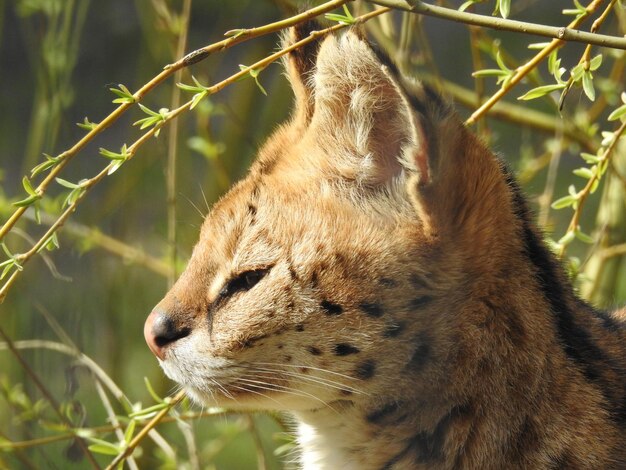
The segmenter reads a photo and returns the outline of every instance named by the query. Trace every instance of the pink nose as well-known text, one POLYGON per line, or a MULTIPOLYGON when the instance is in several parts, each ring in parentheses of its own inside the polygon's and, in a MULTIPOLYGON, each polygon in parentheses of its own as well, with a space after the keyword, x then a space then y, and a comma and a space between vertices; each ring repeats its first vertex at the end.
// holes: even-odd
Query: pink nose
POLYGON ((169 345, 182 338, 188 336, 191 331, 189 328, 179 325, 167 314, 154 309, 148 317, 144 325, 144 337, 151 351, 161 360, 165 359, 166 350, 169 345))

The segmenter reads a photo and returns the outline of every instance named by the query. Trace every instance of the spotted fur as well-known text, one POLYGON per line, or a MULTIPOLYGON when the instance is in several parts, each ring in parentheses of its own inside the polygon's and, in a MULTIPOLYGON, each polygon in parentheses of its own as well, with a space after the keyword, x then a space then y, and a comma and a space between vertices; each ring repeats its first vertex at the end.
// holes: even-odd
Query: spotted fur
MULTIPOLYGON (((241 409, 272 409, 290 412, 297 422, 304 469, 487 469, 626 468, 626 372, 624 315, 598 312, 577 298, 553 255, 546 249, 518 187, 507 168, 464 127, 450 106, 433 91, 403 77, 355 31, 337 36, 329 36, 290 56, 285 65, 297 99, 293 117, 268 140, 246 178, 234 187, 211 209, 185 272, 147 320, 145 335, 167 375, 181 384, 196 401, 241 409)), ((292 30, 285 41, 295 41, 315 26, 292 30)))

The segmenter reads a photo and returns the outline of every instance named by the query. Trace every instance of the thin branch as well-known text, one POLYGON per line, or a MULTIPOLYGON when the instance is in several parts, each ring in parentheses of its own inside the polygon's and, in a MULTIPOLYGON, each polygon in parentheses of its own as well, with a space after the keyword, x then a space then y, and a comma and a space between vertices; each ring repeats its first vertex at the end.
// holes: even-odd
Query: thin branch
MULTIPOLYGON (((173 285, 177 276, 177 256, 176 207, 176 166, 178 143, 178 131, 179 123, 176 119, 171 125, 169 131, 169 136, 166 172, 167 228, 168 259, 170 266, 167 279, 169 288, 173 285)), ((176 57, 180 57, 186 48, 191 5, 191 0, 184 0, 181 16, 182 19, 176 52, 176 57)), ((180 97, 181 91, 179 87, 174 85, 172 95, 170 109, 177 108, 180 104, 180 97)), ((182 82, 182 68, 175 73, 174 79, 175 83, 182 82)))
MULTIPOLYGON (((68 221, 64 227, 66 233, 73 237, 98 247, 121 258, 126 263, 136 264, 164 277, 167 277, 170 269, 168 264, 161 260, 147 253, 143 250, 103 233, 97 228, 93 227, 89 227, 80 223, 68 221)), ((51 214, 41 212, 40 215, 41 222, 49 226, 53 225, 56 220, 51 214)), ((35 220, 34 215, 30 211, 24 216, 29 220, 35 220)))
MULTIPOLYGON (((141 101, 144 96, 180 69, 202 61, 214 53, 222 51, 248 40, 279 31, 285 28, 302 22, 342 6, 352 0, 332 0, 317 7, 308 10, 298 15, 259 27, 239 30, 226 39, 191 52, 179 60, 164 67, 164 70, 144 85, 133 94, 133 102, 123 103, 107 116, 70 148, 57 156, 59 161, 50 171, 46 178, 35 188, 35 192, 40 198, 72 159, 90 142, 99 134, 115 122, 134 104, 141 101)), ((26 211, 27 206, 17 208, 0 229, 0 242, 26 211)))
POLYGON ((112 462, 106 467, 106 470, 114 470, 117 466, 128 458, 139 444, 148 434, 170 411, 173 408, 185 397, 185 391, 180 391, 175 396, 170 398, 170 402, 150 420, 128 444, 120 454, 114 458, 112 462))
MULTIPOLYGON (((69 427, 72 427, 72 423, 68 419, 61 411, 60 406, 58 402, 39 378, 26 361, 25 361, 12 341, 2 328, 0 328, 0 334, 8 348, 41 393, 51 406, 54 411, 62 422, 69 427)), ((100 467, 89 449, 82 438, 77 438, 78 443, 93 468, 100 469, 100 467)))
POLYGON ((620 244, 605 248, 598 251, 597 254, 600 258, 606 259, 621 256, 626 256, 626 243, 620 244))
POLYGON ((585 8, 585 13, 578 16, 566 27, 551 27, 493 17, 489 17, 428 4, 415 0, 368 0, 374 3, 419 14, 427 15, 474 25, 538 35, 555 38, 534 57, 516 70, 506 85, 501 88, 476 110, 466 121, 467 126, 473 124, 488 111, 506 94, 540 63, 554 51, 569 41, 589 43, 622 49, 626 49, 626 39, 583 32, 576 29, 587 17, 598 9, 604 0, 594 0, 585 8))
MULTIPOLYGON (((0 304, 4 301, 9 290, 22 272, 25 264, 44 247, 48 241, 65 223, 92 188, 100 182, 115 169, 118 162, 112 161, 99 173, 90 179, 82 181, 80 185, 81 191, 75 199, 58 218, 56 221, 30 250, 15 257, 22 268, 14 270, 0 290, 0 304)), ((275 53, 270 55, 248 67, 244 67, 238 72, 210 87, 206 88, 206 96, 211 95, 220 91, 224 88, 247 76, 251 71, 263 69, 283 56, 329 33, 346 27, 346 24, 339 23, 330 27, 316 31, 312 31, 310 35, 275 53)), ((194 102, 193 98, 181 106, 168 112, 164 118, 159 124, 154 126, 126 149, 126 160, 133 158, 139 148, 159 132, 163 126, 191 108, 194 102)), ((369 13, 355 18, 355 23, 362 23, 391 10, 387 8, 380 8, 369 13)))
MULTIPOLYGON (((587 198, 591 193, 592 188, 601 177, 601 172, 597 170, 587 182, 584 188, 581 190, 577 199, 577 205, 569 225, 566 233, 573 232, 579 227, 579 223, 583 208, 587 198)), ((615 131, 613 139, 600 158, 599 165, 609 160, 613 153, 622 135, 626 130, 626 121, 615 131)), ((568 244, 564 243, 560 246, 558 257, 562 258, 566 252, 568 244)))
POLYGON ((572 23, 566 27, 557 27, 495 17, 460 11, 426 3, 418 0, 365 0, 372 3, 391 8, 449 20, 477 26, 487 27, 492 29, 530 34, 556 39, 561 41, 581 43, 626 50, 626 38, 587 32, 575 29, 577 25, 572 23))
MULTIPOLYGON (((554 115, 531 109, 512 103, 500 101, 490 110, 490 117, 504 119, 512 123, 532 128, 553 135, 563 125, 562 133, 571 141, 577 143, 588 152, 595 151, 597 146, 594 142, 594 137, 579 129, 575 124, 565 120, 558 121, 554 115)), ((429 74, 422 74, 419 79, 430 85, 435 87, 440 80, 444 92, 460 104, 473 109, 479 104, 476 92, 450 81, 443 79, 438 79, 429 74)))

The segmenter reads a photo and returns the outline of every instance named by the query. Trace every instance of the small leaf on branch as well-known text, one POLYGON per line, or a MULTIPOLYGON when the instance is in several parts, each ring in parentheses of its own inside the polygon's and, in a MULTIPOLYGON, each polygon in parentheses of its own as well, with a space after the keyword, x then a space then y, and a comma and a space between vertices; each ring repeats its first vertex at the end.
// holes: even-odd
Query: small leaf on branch
POLYGON ((530 90, 525 94, 517 98, 519 100, 531 100, 545 95, 553 91, 565 88, 566 84, 552 84, 538 87, 530 90))
POLYGON ((269 96, 264 88, 260 83, 258 79, 258 76, 263 69, 258 69, 250 68, 246 65, 240 64, 239 67, 241 71, 245 71, 247 70, 249 75, 253 78, 257 86, 260 90, 265 96, 269 96))
POLYGON ((591 169, 584 167, 582 167, 577 169, 573 170, 573 174, 575 174, 575 175, 586 179, 590 179, 594 177, 594 173, 591 169))
POLYGON ((59 177, 54 178, 57 182, 60 185, 70 189, 76 189, 80 187, 80 185, 73 183, 59 177))
POLYGON ((83 129, 90 131, 96 128, 98 124, 89 121, 87 117, 85 117, 83 122, 81 123, 76 123, 77 126, 83 129))
POLYGON ((119 97, 113 100, 113 103, 122 103, 131 104, 137 101, 136 100, 132 93, 128 89, 127 87, 122 84, 117 85, 120 88, 109 88, 113 93, 119 97))
POLYGON ((575 237, 584 242, 585 243, 590 244, 594 243, 595 240, 590 236, 581 231, 580 226, 577 226, 574 231, 575 237))
POLYGON ((602 63, 603 57, 601 54, 596 56, 590 61, 590 63, 589 67, 590 71, 594 71, 598 69, 601 65, 602 63))
POLYGON ((624 104, 616 109, 608 116, 608 120, 610 121, 614 121, 626 116, 626 104, 624 104))
POLYGON ((46 159, 47 160, 38 165, 31 170, 31 177, 37 176, 38 174, 51 168, 60 162, 61 156, 53 157, 45 153, 43 154, 46 159))
POLYGON ((583 89, 586 95, 591 101, 595 101, 595 89, 593 83, 593 77, 591 72, 587 71, 583 73, 582 78, 583 89))
POLYGON ((561 209, 573 205, 575 201, 576 203, 576 198, 570 195, 568 195, 554 201, 550 206, 554 209, 561 209))
POLYGON ((343 4, 344 15, 339 14, 329 13, 325 14, 325 18, 331 21, 334 21, 344 25, 353 25, 356 21, 350 12, 347 6, 343 4))
POLYGON ((502 17, 506 19, 509 16, 510 12, 510 6, 511 0, 498 0, 497 5, 497 9, 500 13, 502 17))

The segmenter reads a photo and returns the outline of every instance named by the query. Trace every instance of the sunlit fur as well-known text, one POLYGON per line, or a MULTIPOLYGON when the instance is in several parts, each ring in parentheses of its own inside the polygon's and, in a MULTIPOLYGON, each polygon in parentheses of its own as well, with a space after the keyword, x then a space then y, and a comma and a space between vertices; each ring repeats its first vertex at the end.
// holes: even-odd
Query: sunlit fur
MULTIPOLYGON (((276 131, 263 148, 246 178, 231 189, 209 212, 185 273, 154 311, 189 333, 164 346, 163 370, 198 402, 235 408, 289 411, 299 424, 301 463, 305 469, 471 469, 625 468, 626 430, 624 329, 621 319, 594 311, 576 298, 552 256, 545 248, 516 185, 506 168, 463 126, 450 106, 426 88, 398 76, 393 65, 375 53, 357 31, 330 37, 291 54, 285 65, 297 99, 292 119, 276 131), (246 271, 261 269, 268 273, 254 286, 226 295, 223 287, 246 271)), ((306 36, 311 25, 289 32, 287 42, 306 36)))

